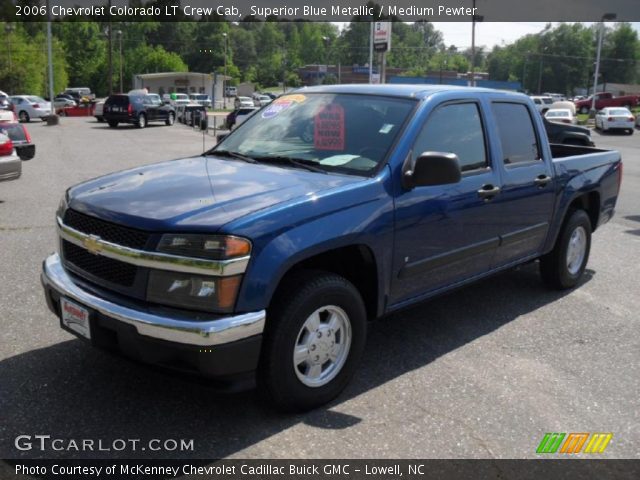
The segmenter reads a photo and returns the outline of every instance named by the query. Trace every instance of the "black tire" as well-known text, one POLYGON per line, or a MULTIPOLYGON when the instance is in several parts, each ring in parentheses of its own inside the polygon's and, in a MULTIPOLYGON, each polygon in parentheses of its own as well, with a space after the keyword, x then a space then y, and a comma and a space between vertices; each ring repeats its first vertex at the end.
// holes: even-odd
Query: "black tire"
POLYGON ((20 122, 23 123, 28 123, 30 122, 30 118, 29 114, 25 111, 20 111, 18 117, 20 122))
POLYGON ((633 135, 634 133, 634 129, 629 129, 629 135, 633 135))
POLYGON ((321 271, 303 271, 290 277, 279 290, 280 294, 275 299, 268 311, 267 320, 258 372, 258 384, 261 391, 268 401, 279 410, 287 412, 305 411, 323 405, 338 396, 347 385, 354 373, 365 347, 367 326, 366 311, 362 298, 354 285, 344 278, 335 274, 321 271), (309 386, 303 383, 296 372, 293 359, 294 348, 299 342, 302 328, 308 318, 317 310, 328 306, 337 306, 347 315, 351 329, 351 341, 344 363, 332 379, 320 386, 309 386))
POLYGON ((119 122, 117 121, 108 121, 108 123, 109 127, 114 128, 116 128, 117 127, 119 122))
POLYGON ((137 120, 136 126, 139 128, 145 128, 147 125, 147 119, 145 114, 143 113, 141 113, 138 117, 138 122, 137 120))
POLYGON ((552 288, 559 289, 567 289, 575 287, 578 283, 585 270, 589 257, 591 242, 591 223, 587 213, 583 210, 574 210, 570 211, 557 239, 553 250, 549 253, 540 258, 540 270, 541 276, 545 284, 552 288), (572 236, 580 227, 586 235, 586 247, 584 251, 584 255, 578 268, 572 272, 568 265, 567 253, 572 236))
POLYGON ((169 114, 166 120, 165 119, 165 123, 167 126, 171 126, 173 125, 175 121, 175 117, 174 113, 169 113, 169 114))

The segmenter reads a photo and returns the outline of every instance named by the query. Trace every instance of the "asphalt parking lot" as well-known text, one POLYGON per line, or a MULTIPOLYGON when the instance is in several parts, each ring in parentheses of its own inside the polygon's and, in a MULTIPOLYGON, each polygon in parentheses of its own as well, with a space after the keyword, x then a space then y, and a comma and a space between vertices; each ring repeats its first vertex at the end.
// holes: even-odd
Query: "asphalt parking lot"
MULTIPOLYGON (((623 184, 615 218, 595 234, 585 282, 575 290, 562 293, 546 290, 539 280, 535 264, 511 271, 372 324, 366 352, 357 376, 342 396, 325 408, 302 415, 278 415, 262 404, 256 392, 221 396, 205 384, 178 378, 97 350, 60 329, 56 318, 47 310, 39 282, 41 262, 55 247, 54 213, 63 192, 70 185, 118 169, 201 153, 204 136, 183 126, 111 129, 90 119, 67 118, 56 128, 35 121, 28 126, 37 147, 36 159, 24 164, 21 180, 0 184, 0 302, 0 458, 40 457, 133 458, 155 457, 236 458, 532 458, 545 432, 613 432, 613 439, 603 456, 607 458, 640 458, 640 191, 640 130, 634 136, 593 133, 597 147, 619 149, 625 159, 623 184), (40 434, 77 439, 194 439, 194 450, 187 452, 110 452, 18 451, 14 446, 15 436, 40 434)), ((205 148, 213 146, 214 137, 205 135, 205 148)))

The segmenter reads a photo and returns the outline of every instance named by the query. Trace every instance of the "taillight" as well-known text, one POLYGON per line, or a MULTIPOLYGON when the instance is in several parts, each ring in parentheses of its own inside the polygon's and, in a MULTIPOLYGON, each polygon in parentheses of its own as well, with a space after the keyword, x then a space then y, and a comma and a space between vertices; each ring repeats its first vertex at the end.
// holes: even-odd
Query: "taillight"
POLYGON ((127 111, 130 116, 133 114, 133 108, 131 102, 128 106, 127 111))
POLYGON ((7 139, 4 143, 0 143, 0 156, 5 156, 10 155, 13 153, 13 149, 14 149, 12 141, 8 138, 7 139))
POLYGON ((33 105, 32 103, 32 107, 38 109, 36 108, 40 108, 40 105, 38 103, 34 103, 33 105))
POLYGON ((564 118, 563 123, 570 124, 571 122, 570 120, 566 119, 565 120, 564 118))
POLYGON ((628 120, 632 122, 636 119, 632 116, 631 118, 630 116, 628 120))
POLYGON ((613 118, 612 117, 608 117, 607 120, 608 121, 613 121, 613 118))

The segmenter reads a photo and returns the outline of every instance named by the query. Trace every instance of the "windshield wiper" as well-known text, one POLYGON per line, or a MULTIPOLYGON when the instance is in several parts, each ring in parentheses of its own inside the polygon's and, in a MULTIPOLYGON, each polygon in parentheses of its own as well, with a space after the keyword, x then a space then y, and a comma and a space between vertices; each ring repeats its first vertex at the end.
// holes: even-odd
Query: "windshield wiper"
POLYGON ((324 174, 328 174, 327 171, 319 167, 315 166, 315 162, 308 160, 285 156, 264 156, 262 157, 257 157, 254 159, 261 163, 284 163, 288 164, 311 171, 324 174))
POLYGON ((227 157, 239 159, 249 163, 258 163, 256 159, 250 157, 237 152, 226 150, 213 150, 206 153, 209 155, 214 155, 223 157, 227 157))

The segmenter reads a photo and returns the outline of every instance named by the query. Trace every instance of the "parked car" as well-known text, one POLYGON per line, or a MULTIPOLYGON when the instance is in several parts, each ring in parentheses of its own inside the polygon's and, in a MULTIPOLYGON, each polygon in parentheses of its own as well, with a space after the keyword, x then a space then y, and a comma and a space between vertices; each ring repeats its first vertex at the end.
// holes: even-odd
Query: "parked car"
POLYGON ((246 107, 253 107, 255 106, 254 101, 250 97, 240 96, 235 98, 234 103, 234 108, 239 109, 237 108, 246 107))
POLYGON ((210 108, 212 105, 211 99, 210 99, 209 95, 205 94, 190 94, 189 97, 191 103, 196 103, 201 105, 205 107, 206 108, 210 108))
POLYGON ((553 122, 557 122, 569 124, 577 124, 577 120, 576 118, 569 109, 549 109, 544 115, 546 119, 553 122))
POLYGON ((86 87, 72 87, 64 90, 63 94, 67 94, 72 96, 74 100, 75 100, 79 103, 83 98, 89 101, 95 99, 95 94, 93 94, 90 88, 86 87))
POLYGON ((17 117, 13 111, 14 110, 0 110, 0 122, 14 122, 18 121, 17 117))
POLYGON ((76 101, 70 99, 65 96, 66 97, 56 97, 53 102, 54 110, 58 113, 62 110, 67 107, 73 107, 77 105, 76 101))
POLYGON ((631 135, 634 131, 634 123, 635 119, 630 110, 626 108, 607 107, 597 112, 595 118, 595 128, 600 129, 604 132, 612 130, 623 130, 631 135))
POLYGON ((524 95, 501 91, 421 85, 338 85, 312 87, 280 97, 203 155, 143 166, 88 181, 66 190, 57 212, 60 252, 46 258, 41 276, 49 309, 60 317, 59 326, 96 346, 118 349, 136 359, 245 385, 255 378, 266 397, 281 410, 303 410, 320 406, 336 397, 352 379, 365 346, 368 321, 538 258, 543 281, 557 290, 578 287, 590 255, 591 233, 613 217, 622 177, 620 152, 563 145, 549 145, 534 103, 524 95), (315 124, 313 140, 304 143, 297 135, 299 122, 315 124))
POLYGON ((10 109, 10 106, 9 95, 2 91, 0 91, 0 110, 6 110, 10 109))
POLYGON ((17 122, 0 122, 0 134, 3 134, 7 136, 11 139, 14 148, 19 158, 24 161, 30 160, 35 157, 36 147, 32 142, 31 136, 29 134, 25 125, 17 122))
POLYGON ((268 95, 258 95, 254 100, 254 102, 255 106, 260 107, 267 105, 273 101, 268 95))
POLYGON ((542 117, 547 136, 550 143, 555 144, 578 145, 580 146, 591 147, 596 146, 591 137, 591 130, 588 128, 575 125, 553 122, 551 122, 544 117, 542 117))
POLYGON ((11 139, 5 134, 0 132, 0 182, 15 180, 21 176, 22 166, 22 160, 17 156, 11 139))
POLYGON ((244 122, 248 118, 255 113, 259 108, 252 106, 250 107, 245 107, 237 108, 233 111, 228 114, 225 121, 225 125, 227 129, 231 129, 238 126, 244 122))
POLYGON ((154 94, 144 95, 117 94, 109 96, 105 102, 103 109, 103 119, 113 128, 117 127, 119 123, 126 123, 133 124, 141 128, 146 127, 149 122, 163 122, 168 126, 173 125, 176 115, 174 107, 170 105, 163 104, 159 96, 154 94))
POLYGON ((104 122, 104 118, 103 116, 105 100, 100 100, 95 103, 93 112, 94 116, 98 122, 104 122))
POLYGON ((636 127, 640 127, 640 114, 639 112, 636 116, 635 123, 636 127))
MULTIPOLYGON (((630 95, 617 97, 607 92, 596 93, 595 100, 595 108, 597 111, 609 107, 624 107, 630 110, 634 107, 640 106, 640 95, 630 95)), ((592 97, 575 102, 576 107, 579 112, 583 114, 589 113, 592 105, 592 97)))
POLYGON ((37 118, 44 120, 51 115, 51 103, 38 96, 26 95, 17 95, 9 97, 13 107, 13 109, 21 122, 28 122, 32 119, 37 118))
POLYGON ((546 96, 533 96, 531 97, 538 111, 543 114, 549 109, 554 102, 553 98, 546 96))
POLYGON ((237 87, 233 86, 227 86, 225 89, 225 96, 228 97, 236 97, 237 95, 237 87))
POLYGON ((190 103, 190 101, 188 95, 183 93, 171 93, 170 96, 170 103, 175 107, 182 105, 186 105, 190 103))

